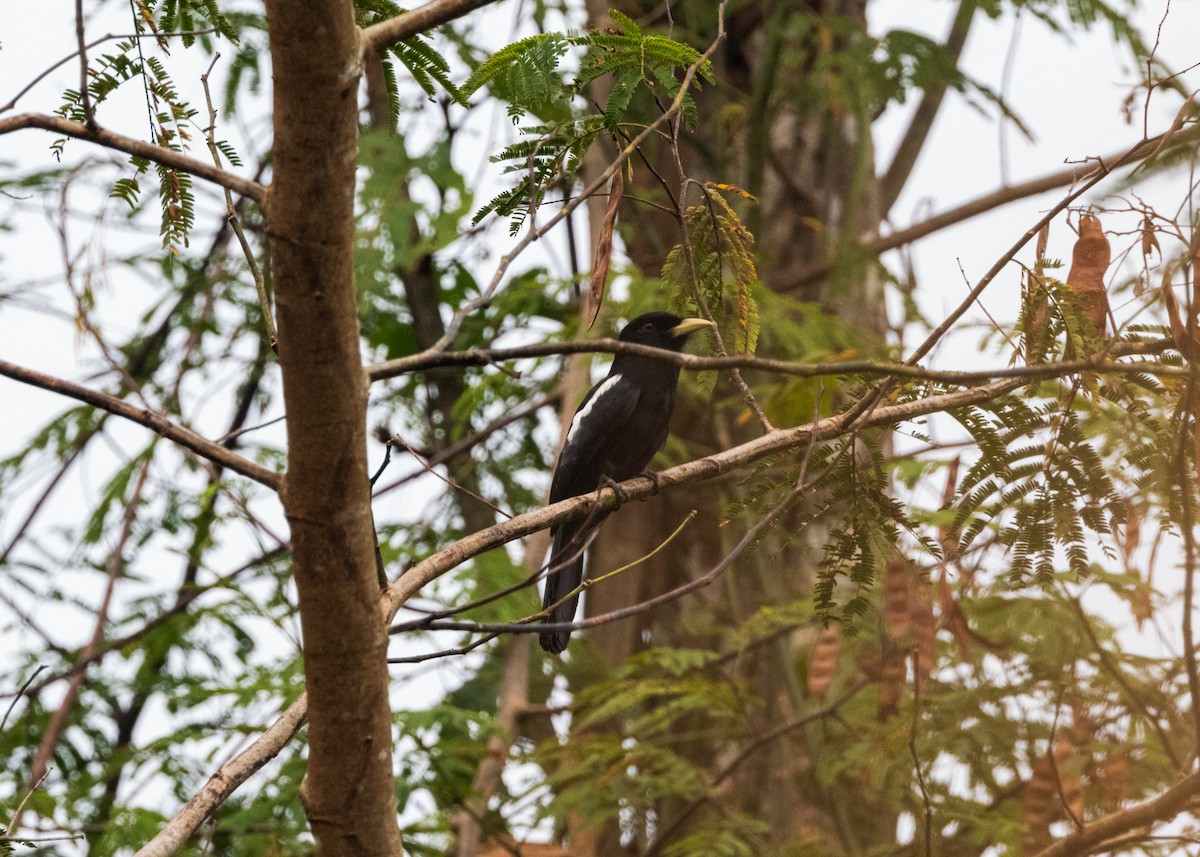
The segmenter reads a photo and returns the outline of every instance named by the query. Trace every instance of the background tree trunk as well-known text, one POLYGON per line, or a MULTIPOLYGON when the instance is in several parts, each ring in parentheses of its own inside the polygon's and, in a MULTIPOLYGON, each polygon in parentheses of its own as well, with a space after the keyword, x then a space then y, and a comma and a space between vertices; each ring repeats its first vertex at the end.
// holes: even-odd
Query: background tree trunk
MULTIPOLYGON (((865 3, 860 1, 752 3, 730 12, 727 38, 714 58, 718 79, 729 85, 698 91, 699 128, 681 137, 683 170, 693 179, 739 184, 758 198, 745 217, 758 242, 759 274, 767 289, 806 301, 860 329, 866 343, 881 342, 886 326, 882 285, 872 268, 843 250, 877 231, 880 215, 870 116, 863 104, 806 104, 792 77, 810 72, 822 55, 866 34, 865 3), (832 277, 809 283, 803 272, 834 257, 839 262, 832 277)), ((719 584, 660 609, 589 631, 590 642, 614 667, 647 645, 718 648, 723 636, 763 606, 809 597, 824 529, 810 525, 804 536, 785 546, 781 537, 768 537, 758 549, 743 555, 719 584)), ((623 508, 609 520, 591 551, 591 569, 605 571, 628 564, 656 548, 695 507, 700 513, 680 538, 638 570, 589 591, 585 611, 592 616, 641 601, 700 576, 722 558, 741 534, 738 527, 720 527, 728 504, 739 497, 738 481, 733 478, 699 492, 675 492, 623 508)), ((813 771, 820 753, 820 734, 799 730, 743 765, 727 784, 732 804, 768 824, 775 847, 812 838, 854 852, 861 832, 895 830, 895 811, 872 799, 861 783, 818 784, 813 771)), ((804 714, 811 705, 799 683, 799 662, 808 650, 786 636, 739 656, 737 671, 763 705, 752 709, 750 731, 763 731, 804 714)), ((671 433, 687 443, 687 458, 697 457, 749 438, 758 425, 753 420, 739 421, 721 400, 737 402, 737 391, 720 383, 711 398, 680 395, 671 433)), ((657 277, 668 249, 680 240, 675 219, 652 207, 627 204, 621 210, 622 233, 630 257, 647 277, 657 277)), ((668 146, 648 147, 654 167, 634 165, 636 194, 670 205, 655 172, 674 190, 681 179, 668 146)), ((674 26, 693 44, 708 44, 715 34, 716 2, 674 8, 674 26)), ((598 838, 597 855, 628 854, 640 850, 614 823, 598 838)), ((661 5, 625 3, 617 7, 640 22, 661 13, 661 5)), ((720 768, 718 747, 696 740, 690 757, 720 768)), ((589 0, 593 25, 600 21, 610 3, 589 0)))

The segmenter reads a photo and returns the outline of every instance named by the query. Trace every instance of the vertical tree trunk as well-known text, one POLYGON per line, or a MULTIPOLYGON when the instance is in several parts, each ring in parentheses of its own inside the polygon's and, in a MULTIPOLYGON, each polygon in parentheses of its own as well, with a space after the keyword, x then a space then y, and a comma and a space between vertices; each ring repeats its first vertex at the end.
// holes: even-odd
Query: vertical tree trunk
POLYGON ((392 773, 392 746, 385 636, 379 613, 365 446, 367 383, 361 361, 352 256, 359 77, 361 73, 361 44, 350 0, 267 0, 274 88, 275 163, 266 221, 278 307, 279 353, 288 426, 288 470, 283 500, 292 535, 295 577, 299 595, 309 707, 309 768, 302 797, 321 855, 401 855, 392 773))

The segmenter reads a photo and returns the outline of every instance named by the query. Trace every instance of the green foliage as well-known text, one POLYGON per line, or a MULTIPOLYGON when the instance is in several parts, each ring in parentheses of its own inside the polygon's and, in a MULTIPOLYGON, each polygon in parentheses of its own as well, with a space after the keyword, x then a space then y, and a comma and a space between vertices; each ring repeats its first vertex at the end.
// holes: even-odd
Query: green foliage
POLYGON ((577 694, 574 707, 577 739, 564 746, 552 741, 538 749, 538 762, 558 771, 549 776, 555 788, 555 804, 569 807, 597 825, 610 819, 614 805, 643 814, 665 798, 688 800, 703 796, 707 790, 706 775, 684 750, 691 736, 715 729, 730 729, 737 724, 742 702, 735 684, 704 673, 713 660, 712 652, 658 648, 636 655, 618 669, 609 681, 596 682, 577 694))
POLYGON ((530 114, 542 121, 521 128, 522 139, 491 158, 507 165, 504 172, 521 174, 517 186, 496 196, 475 214, 475 224, 491 213, 512 217, 509 234, 516 234, 530 212, 539 206, 551 185, 571 186, 583 157, 600 133, 630 137, 623 128, 637 92, 644 91, 671 101, 680 98, 681 113, 689 125, 695 125, 695 103, 690 93, 684 92, 677 72, 696 67, 694 89, 701 80, 713 80, 712 65, 693 47, 663 36, 643 33, 636 23, 616 10, 610 11, 617 32, 577 34, 545 33, 525 38, 498 51, 479 64, 461 88, 465 97, 485 86, 506 103, 514 125, 530 114), (608 98, 598 114, 581 112, 577 105, 588 85, 598 78, 611 75, 612 84, 608 98), (565 81, 560 66, 572 48, 584 49, 579 71, 571 82, 565 81))
MULTIPOLYGON (((753 253, 753 238, 723 194, 727 192, 747 196, 741 189, 709 183, 703 187, 704 200, 684 211, 684 239, 666 255, 662 271, 663 284, 671 309, 686 315, 696 315, 700 306, 707 308, 716 322, 731 353, 753 353, 756 349, 760 325, 757 294, 761 289, 753 253)), ((713 373, 706 373, 707 387, 716 381, 713 373)))
MULTIPOLYGON (((418 34, 397 42, 385 49, 381 56, 384 66, 391 121, 390 128, 394 129, 400 113, 399 96, 396 83, 396 62, 404 68, 411 80, 417 84, 431 100, 435 100, 439 92, 445 92, 457 104, 468 108, 467 96, 450 80, 451 67, 444 57, 433 47, 429 38, 423 34, 418 34)), ((357 24, 364 27, 392 18, 402 13, 402 8, 390 0, 355 0, 357 24)))
POLYGON ((575 41, 572 37, 558 33, 547 33, 525 38, 494 53, 475 68, 462 87, 463 96, 468 97, 485 85, 508 103, 508 112, 514 123, 528 114, 549 119, 564 120, 570 117, 573 91, 562 79, 559 64, 575 41))
MULTIPOLYGON (((163 61, 144 49, 139 38, 120 40, 113 51, 90 58, 88 92, 92 115, 99 115, 100 109, 122 86, 132 81, 141 82, 151 121, 151 136, 158 145, 182 152, 191 139, 197 113, 181 96, 163 61)), ((134 15, 135 33, 154 35, 164 53, 168 46, 161 32, 192 31, 205 24, 237 44, 236 31, 230 20, 220 14, 214 0, 163 0, 160 23, 155 23, 156 2, 140 3, 143 14, 134 15)), ((160 232, 167 259, 172 259, 187 245, 194 222, 195 201, 190 174, 156 164, 162 213, 160 232)), ((111 197, 124 201, 133 209, 137 208, 141 190, 138 178, 148 170, 148 160, 131 158, 135 171, 133 176, 117 180, 110 193, 111 197)), ((56 114, 76 122, 87 121, 80 92, 68 89, 56 114)), ((241 165, 237 153, 227 141, 219 141, 218 148, 233 165, 241 165)), ((191 46, 196 37, 190 35, 183 38, 185 46, 191 46)), ((63 140, 54 144, 56 155, 61 155, 63 140)))
MULTIPOLYGON (((829 614, 838 608, 837 586, 843 577, 849 585, 849 596, 839 608, 847 621, 862 616, 869 606, 868 593, 899 542, 900 526, 910 526, 906 511, 889 490, 890 484, 879 447, 878 435, 863 435, 857 444, 853 441, 831 444, 828 449, 814 454, 811 468, 821 476, 814 481, 813 490, 827 493, 827 505, 835 514, 833 527, 825 547, 813 591, 814 605, 818 611, 829 614)), ((937 552, 927 541, 925 548, 937 552)))
POLYGON ((472 196, 463 179, 451 162, 449 147, 445 141, 438 141, 420 156, 410 156, 401 141, 387 131, 364 133, 359 142, 359 162, 365 174, 361 196, 363 225, 358 234, 360 258, 358 264, 360 288, 376 289, 376 284, 389 285, 396 273, 413 271, 426 257, 457 239, 461 221, 471 206, 472 196), (431 202, 417 197, 422 192, 431 202))
POLYGON ((521 175, 515 186, 499 193, 477 211, 471 223, 479 225, 490 213, 510 217, 509 234, 515 236, 530 214, 540 206, 547 191, 554 185, 566 186, 579 169, 584 154, 592 145, 603 129, 603 117, 591 115, 553 125, 535 125, 522 128, 521 133, 526 138, 510 145, 491 158, 492 162, 506 164, 502 173, 521 175))
MULTIPOLYGON (((139 4, 149 12, 158 14, 158 25, 154 33, 169 33, 180 32, 186 34, 181 37, 184 47, 191 47, 196 39, 193 31, 210 28, 236 45, 238 41, 238 30, 229 16, 222 14, 215 0, 160 0, 142 0, 139 4)), ((140 33, 141 22, 145 18, 138 18, 140 33)))
POLYGON ((980 456, 960 484, 953 529, 962 532, 959 549, 964 551, 989 524, 998 524, 1001 541, 1013 549, 1009 577, 1016 584, 1031 576, 1039 583, 1047 586, 1055 577, 1057 547, 1064 549, 1071 573, 1082 576, 1089 570, 1085 531, 1106 535, 1123 516, 1117 493, 1097 453, 1085 436, 1079 414, 1051 403, 1034 409, 1017 396, 1007 396, 977 407, 949 411, 979 444, 980 456), (1015 514, 1008 523, 997 520, 1010 511, 1015 514))
POLYGON ((770 825, 742 813, 736 813, 718 822, 713 822, 701 825, 695 831, 681 837, 663 849, 664 857, 753 857, 763 853, 767 836, 771 831, 770 825))

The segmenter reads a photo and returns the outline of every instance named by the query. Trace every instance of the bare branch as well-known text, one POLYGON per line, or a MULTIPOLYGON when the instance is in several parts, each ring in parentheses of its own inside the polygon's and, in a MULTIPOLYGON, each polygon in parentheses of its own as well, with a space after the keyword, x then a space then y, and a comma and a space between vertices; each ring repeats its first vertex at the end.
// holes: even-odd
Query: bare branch
POLYGON ((45 665, 40 665, 36 669, 26 680, 13 696, 12 701, 6 710, 4 717, 0 721, 0 733, 6 727, 8 719, 15 705, 26 692, 30 685, 39 674, 47 668, 45 665))
POLYGON ((0 120, 0 135, 28 128, 36 128, 95 143, 103 147, 115 150, 194 175, 252 199, 265 207, 268 188, 260 183, 240 177, 168 148, 121 135, 102 128, 89 129, 86 125, 52 115, 36 113, 23 113, 0 120))
MULTIPOLYGON (((1096 359, 1067 361, 1027 366, 1010 366, 974 371, 938 370, 917 366, 865 360, 822 363, 805 363, 742 355, 707 357, 687 354, 611 339, 540 343, 501 349, 475 349, 458 352, 423 352, 373 365, 366 371, 373 382, 409 373, 449 367, 484 366, 505 361, 559 355, 590 353, 627 354, 657 358, 695 371, 745 368, 801 377, 823 377, 844 375, 891 376, 954 384, 972 384, 1000 378, 1046 378, 1082 372, 1140 372, 1175 377, 1187 377, 1187 370, 1179 367, 1138 363, 1126 364, 1096 359)), ((1117 343, 1110 351, 1111 357, 1159 353, 1174 346, 1169 339, 1143 343, 1117 343)))
MULTIPOLYGON (((426 584, 478 554, 556 524, 584 516, 599 502, 607 509, 616 506, 617 493, 607 487, 596 494, 571 498, 522 515, 467 536, 411 567, 382 594, 381 603, 385 620, 389 623, 401 606, 426 584)), ((839 436, 849 428, 854 415, 852 411, 806 425, 773 431, 733 448, 662 471, 655 478, 637 477, 619 484, 620 493, 627 499, 643 499, 664 488, 707 480, 757 460, 771 453, 839 436)), ((926 397, 902 404, 878 407, 857 421, 855 430, 893 424, 948 409, 985 401, 1019 388, 1023 381, 1008 379, 979 387, 926 397)))
POLYGON ((80 86, 79 91, 80 105, 84 114, 86 127, 91 131, 95 132, 98 127, 96 122, 88 88, 88 70, 87 47, 84 28, 83 0, 75 0, 75 25, 78 48, 77 52, 80 62, 80 86))
POLYGON ((211 814, 218 807, 247 779, 277 755, 292 739, 303 725, 307 712, 307 695, 303 694, 289 706, 275 723, 246 749, 216 771, 207 782, 162 829, 153 839, 136 852, 135 857, 168 857, 181 849, 211 814))
MULTIPOLYGON (((900 142, 889 166, 880 181, 881 211, 885 218, 903 189, 919 156, 938 113, 947 89, 947 82, 943 81, 927 88, 900 142)), ((945 44, 945 48, 956 67, 966 42, 977 5, 976 0, 961 0, 945 44)))
MULTIPOLYGON (((239 242, 254 282, 271 348, 276 352, 278 339, 270 300, 266 290, 263 276, 256 261, 254 253, 244 234, 230 188, 224 187, 224 193, 226 204, 226 221, 232 228, 239 242)), ((209 77, 221 55, 215 52, 211 65, 201 78, 209 115, 209 123, 205 131, 205 138, 216 168, 221 169, 220 152, 216 144, 215 133, 217 112, 212 100, 209 85, 209 77)))
MULTIPOLYGON (((933 233, 1007 204, 1071 185, 1089 179, 1098 168, 1086 169, 1081 163, 1016 185, 1002 187, 908 227, 881 237, 863 240, 862 247, 871 253, 880 254, 910 244, 933 233)), ((1128 149, 1089 160, 1103 165, 1127 158, 1123 164, 1113 166, 1109 172, 1135 161, 1141 161, 1153 156, 1168 136, 1178 144, 1200 140, 1200 125, 1173 133, 1169 132, 1149 139, 1137 146, 1131 156, 1128 149)), ((789 290, 798 289, 830 274, 834 267, 832 259, 815 263, 799 272, 788 285, 789 290)))
POLYGON ((495 2, 495 0, 435 0, 420 7, 368 27, 362 31, 363 51, 377 51, 410 37, 428 31, 477 9, 495 2))
POLYGON ((283 477, 188 429, 172 423, 164 416, 146 409, 136 407, 116 397, 55 377, 0 360, 0 375, 55 393, 75 399, 144 426, 199 456, 222 466, 278 491, 282 485, 283 477))
POLYGON ((477 431, 462 437, 431 455, 421 463, 421 467, 374 491, 372 497, 377 498, 394 490, 404 484, 427 473, 431 470, 470 450, 510 424, 527 418, 556 400, 557 396, 550 396, 536 400, 525 407, 514 410, 477 431))
POLYGON ((1037 854, 1036 857, 1073 857, 1089 853, 1093 846, 1147 824, 1174 818, 1200 791, 1200 772, 1188 774, 1156 798, 1122 811, 1116 812, 1093 821, 1083 828, 1072 833, 1037 854))

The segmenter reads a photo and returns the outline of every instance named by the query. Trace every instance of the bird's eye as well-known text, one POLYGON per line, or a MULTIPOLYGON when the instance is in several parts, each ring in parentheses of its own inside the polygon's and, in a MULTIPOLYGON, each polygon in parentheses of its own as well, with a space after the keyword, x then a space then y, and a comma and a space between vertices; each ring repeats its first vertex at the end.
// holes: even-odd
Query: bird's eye
POLYGON ((652 332, 655 330, 655 326, 654 322, 647 322, 642 326, 642 330, 646 332, 652 332))

